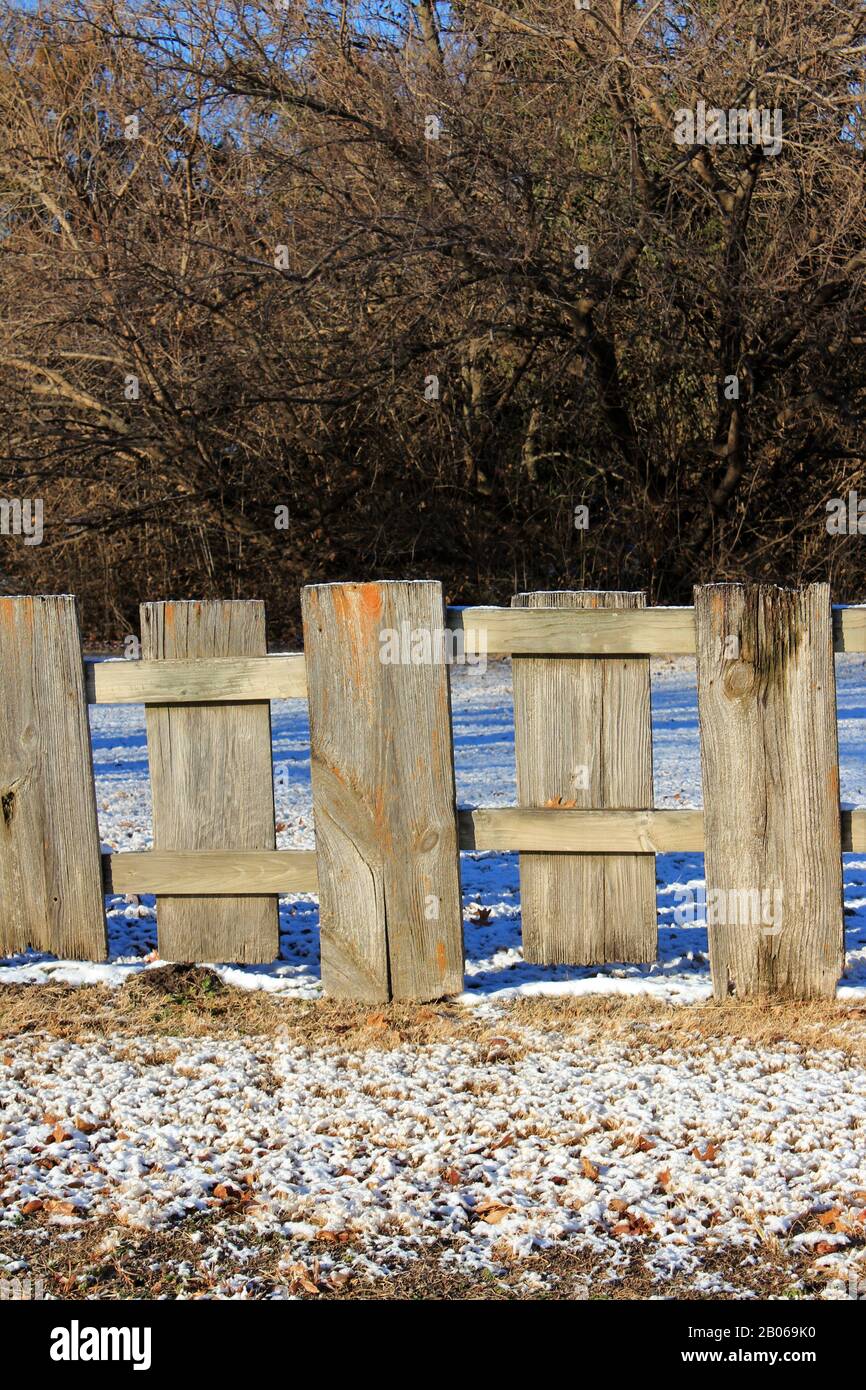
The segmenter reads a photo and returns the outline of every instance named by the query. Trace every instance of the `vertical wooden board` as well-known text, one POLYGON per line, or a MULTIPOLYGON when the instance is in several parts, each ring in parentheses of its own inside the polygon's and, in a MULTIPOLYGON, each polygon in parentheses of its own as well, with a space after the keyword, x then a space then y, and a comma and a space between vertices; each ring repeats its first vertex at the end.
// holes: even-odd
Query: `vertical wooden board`
MULTIPOLYGON (((605 809, 651 809, 654 801, 650 663, 648 658, 605 660, 602 705, 602 791, 605 809)), ((603 855, 604 876, 605 960, 645 963, 658 959, 658 931, 655 855, 603 855)), ((645 607, 645 593, 623 594, 622 599, 635 601, 615 604, 620 607, 645 607)))
POLYGON ((448 671, 441 662, 382 661, 386 634, 394 633, 405 649, 407 634, 442 633, 444 622, 441 585, 436 582, 386 582, 363 584, 326 584, 307 587, 301 592, 310 717, 313 798, 319 885, 323 985, 330 996, 378 1002, 389 999, 434 999, 463 988, 463 944, 448 671))
POLYGON ((91 749, 76 602, 72 596, 0 597, 0 902, 0 950, 13 953, 30 946, 67 958, 101 960, 108 954, 91 749))
MULTIPOLYGON (((146 705, 146 723, 153 802, 154 848, 158 850, 274 850, 275 830, 269 701, 252 701, 229 704, 146 705)), ((157 906, 159 952, 166 960, 264 962, 275 959, 279 951, 278 900, 274 895, 186 897, 159 895, 157 906)), ((175 659, 266 655, 265 606, 259 601, 152 602, 141 606, 143 659, 175 659)))
MULTIPOLYGON (((653 798, 649 659, 644 658, 516 657, 512 658, 518 804, 540 808, 559 799, 580 809, 651 809, 653 798)), ((529 962, 587 964, 609 961, 644 962, 657 958, 657 927, 654 855, 546 854, 532 852, 519 855, 524 956, 529 962)), ((607 608, 634 609, 645 607, 644 593, 564 591, 520 594, 512 598, 512 606, 569 609, 607 608)))
POLYGON ((771 994, 787 997, 833 996, 844 962, 839 781, 833 645, 829 584, 815 584, 799 589, 721 584, 695 588, 698 689, 706 849, 705 858, 709 942, 715 998, 771 994), (780 915, 773 894, 781 890, 780 915))

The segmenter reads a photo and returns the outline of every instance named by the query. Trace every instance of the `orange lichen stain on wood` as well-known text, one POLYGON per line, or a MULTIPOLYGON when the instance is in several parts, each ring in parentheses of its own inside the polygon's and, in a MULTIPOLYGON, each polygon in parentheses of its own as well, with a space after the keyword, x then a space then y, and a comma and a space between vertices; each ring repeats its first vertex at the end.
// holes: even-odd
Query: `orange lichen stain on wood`
POLYGON ((442 940, 436 942, 436 960, 440 975, 445 975, 447 967, 447 959, 445 945, 442 940))
POLYGON ((15 629, 19 612, 23 614, 24 623, 31 632, 33 628, 33 617, 34 603, 30 600, 22 602, 22 598, 14 597, 0 598, 0 616, 4 626, 15 629))
POLYGON ((347 777, 340 766, 322 752, 318 752, 315 761, 320 764, 332 777, 344 787, 348 787, 347 777))
POLYGON ((383 854, 393 854, 393 842, 392 829, 387 816, 387 807, 384 788, 380 783, 375 789, 372 808, 374 822, 376 829, 378 845, 383 854))
POLYGON ((358 586, 358 590, 362 611, 368 623, 378 622, 381 618, 382 610, 382 594, 380 586, 375 583, 369 583, 358 586))
MULTIPOLYGON (((339 640, 347 656, 346 668, 349 681, 359 692, 365 686, 362 678, 363 664, 359 643, 358 606, 355 600, 359 586, 335 586, 331 593, 332 613, 339 640)), ((368 703, 370 698, 369 692, 365 692, 368 703)))
POLYGON ((367 663, 364 658, 374 651, 378 659, 380 648, 380 634, 383 606, 383 596, 381 587, 376 582, 356 585, 352 595, 354 603, 357 627, 358 646, 356 650, 359 674, 358 683, 364 692, 365 702, 372 718, 374 707, 375 679, 371 679, 369 673, 364 680, 362 674, 367 663))
POLYGON ((724 621, 726 609, 725 596, 722 592, 716 592, 711 595, 711 613, 714 620, 718 624, 724 621))

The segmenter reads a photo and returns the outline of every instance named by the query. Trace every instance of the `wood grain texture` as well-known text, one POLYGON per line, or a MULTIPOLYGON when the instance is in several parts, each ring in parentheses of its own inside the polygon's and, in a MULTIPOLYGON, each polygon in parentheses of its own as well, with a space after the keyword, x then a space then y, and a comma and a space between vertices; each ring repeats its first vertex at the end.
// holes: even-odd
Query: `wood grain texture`
POLYGON ((866 652, 866 605, 838 605, 832 609, 833 629, 833 643, 835 652, 866 652))
MULTIPOLYGON (((160 851, 220 849, 274 851, 275 835, 269 704, 264 702, 225 704, 146 705, 146 723, 153 801, 154 849, 160 851)), ((278 906, 276 896, 230 896, 202 899, 162 895, 157 906, 159 952, 166 960, 266 962, 279 955, 278 906)), ((263 656, 266 650, 264 604, 253 601, 145 603, 141 608, 142 652, 146 661, 263 656)))
MULTIPOLYGON (((513 663, 515 750, 519 803, 528 807, 544 807, 551 799, 572 802, 580 809, 651 808, 653 795, 649 661, 645 658, 515 657, 513 663)), ((524 958, 531 962, 589 964, 609 961, 644 962, 657 958, 657 928, 654 859, 649 854, 552 855, 534 852, 521 854, 520 871, 524 958)), ((589 609, 595 618, 610 608, 632 614, 646 603, 643 593, 603 592, 551 592, 516 595, 512 601, 516 609, 566 610, 569 616, 589 609)))
POLYGON ((306 696, 305 664, 303 654, 274 654, 259 657, 188 660, 142 661, 113 660, 84 663, 88 703, 200 703, 302 698, 306 696))
POLYGON ((695 588, 698 690, 706 848, 705 855, 709 940, 715 998, 769 994, 785 997, 833 996, 844 963, 839 784, 835 689, 829 585, 816 583, 800 590, 721 584, 695 588), (767 920, 740 923, 736 899, 766 892, 767 920), (723 893, 718 914, 723 920, 711 925, 712 895, 723 893), (775 922, 774 893, 781 892, 781 922, 775 922))
POLYGON ((278 850, 270 851, 200 850, 193 852, 147 851, 103 854, 103 872, 106 892, 192 895, 317 893, 316 853, 309 851, 278 850))
POLYGON ((866 811, 860 810, 842 810, 841 817, 842 851, 862 853, 866 850, 866 811))
MULTIPOLYGON (((695 655, 694 607, 657 607, 636 611, 594 611, 575 612, 471 606, 447 608, 448 627, 463 633, 467 650, 478 650, 479 638, 483 638, 488 656, 515 654, 525 655, 560 654, 592 655, 639 654, 654 656, 695 655)), ((834 651, 839 652, 866 652, 866 605, 838 605, 833 612, 834 651)))
POLYGON ((0 950, 7 954, 31 947, 67 958, 99 960, 106 958, 107 944, 89 727, 83 686, 82 661, 76 603, 71 596, 0 598, 0 943, 0 950))
POLYGON ((383 664, 380 634, 389 630, 441 631, 444 624, 441 585, 431 582, 312 585, 301 592, 310 712, 313 801, 318 863, 323 985, 330 996, 373 1001, 438 998, 463 989, 463 948, 448 673, 443 664, 383 664))
POLYGON ((704 849, 703 814, 701 810, 603 810, 597 811, 559 808, 498 808, 459 809, 460 850, 514 852, 539 851, 555 854, 583 854, 615 856, 633 854, 648 855, 673 852, 698 852, 704 849))
POLYGON ((515 607, 480 607, 448 608, 448 626, 463 633, 467 650, 486 650, 488 655, 673 655, 694 653, 694 616, 692 608, 618 608, 600 605, 598 609, 515 607))

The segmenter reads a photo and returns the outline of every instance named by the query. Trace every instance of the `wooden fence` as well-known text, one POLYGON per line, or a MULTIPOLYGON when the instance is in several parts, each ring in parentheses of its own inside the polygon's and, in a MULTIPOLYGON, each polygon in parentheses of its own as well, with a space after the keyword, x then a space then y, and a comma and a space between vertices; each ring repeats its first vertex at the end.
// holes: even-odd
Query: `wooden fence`
POLYGON ((267 655, 263 604, 254 601, 150 603, 142 606, 142 660, 83 661, 74 597, 0 597, 0 948, 6 955, 29 946, 69 957, 101 959, 106 955, 104 892, 158 894, 159 950, 164 959, 265 962, 278 956, 277 894, 319 893, 323 983, 331 996, 371 1001, 437 998, 463 988, 459 850, 519 851, 525 958, 542 963, 646 962, 656 957, 655 853, 705 851, 707 901, 757 902, 781 894, 781 925, 722 914, 708 926, 714 995, 828 996, 843 968, 842 851, 866 849, 866 812, 840 812, 833 651, 866 652, 866 608, 831 608, 829 587, 699 586, 691 608, 646 608, 644 595, 631 593, 537 593, 518 595, 510 608, 444 608, 438 582, 315 585, 303 590, 304 654, 267 655), (456 810, 448 665, 437 658, 443 632, 472 651, 513 657, 518 807, 456 810), (144 703, 153 798, 154 850, 100 856, 87 703, 144 703), (649 657, 696 655, 704 810, 653 810, 649 657), (305 696, 309 703, 316 852, 276 851, 269 700, 305 696), (403 634, 403 659, 384 660, 383 634, 403 634))

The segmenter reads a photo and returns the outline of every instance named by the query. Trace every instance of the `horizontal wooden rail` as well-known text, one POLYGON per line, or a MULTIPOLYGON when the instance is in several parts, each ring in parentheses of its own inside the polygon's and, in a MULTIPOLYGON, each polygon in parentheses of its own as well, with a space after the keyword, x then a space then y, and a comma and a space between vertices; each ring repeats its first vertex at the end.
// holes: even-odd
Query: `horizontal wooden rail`
MULTIPOLYGON (((665 810, 579 810, 567 808, 507 808, 458 810, 459 844, 462 851, 597 853, 649 853, 696 852, 704 850, 704 818, 701 809, 665 810)), ((293 850, 257 851, 216 850, 181 852, 158 851, 103 853, 104 892, 188 895, 317 893, 316 852, 293 850)), ((843 852, 866 852, 866 810, 841 811, 843 852)))
MULTIPOLYGON (((574 610, 467 607, 447 609, 448 628, 462 635, 467 653, 483 652, 492 657, 511 655, 695 655, 694 608, 664 607, 628 610, 574 610)), ((85 686, 88 703, 109 704, 138 703, 218 703, 307 697, 304 654, 296 653, 244 658, 211 658, 195 660, 132 661, 121 659, 85 662, 85 686)), ((833 609, 834 651, 866 654, 866 606, 833 609)))
POLYGON ((446 621, 450 629, 462 635, 466 653, 485 652, 488 656, 514 655, 670 655, 695 654, 693 608, 589 609, 467 607, 448 609, 446 621))
POLYGON ((201 850, 197 851, 152 851, 103 854, 103 874, 106 893, 150 893, 174 895, 257 895, 317 891, 316 855, 313 851, 284 850, 269 851, 201 850))
MULTIPOLYGON (((466 652, 485 651, 488 656, 517 655, 636 655, 661 656, 695 655, 694 608, 665 607, 614 610, 610 609, 580 610, 528 608, 469 607, 447 609, 447 625, 456 633, 462 633, 466 652)), ((833 606, 834 651, 866 653, 866 606, 833 606)))
MULTIPOLYGON (((582 810, 566 808, 509 808, 459 810, 460 848, 464 851, 494 850, 502 852, 639 853, 703 852, 704 848, 704 817, 701 809, 627 810, 582 810)), ((842 848, 844 852, 866 852, 866 810, 841 810, 842 848)))
POLYGON ((86 694, 89 703, 133 703, 170 704, 249 701, 306 697, 305 663, 303 654, 274 654, 260 657, 217 657, 204 659, 131 661, 122 659, 85 663, 86 694))
POLYGON ((703 849, 703 813, 699 810, 587 810, 555 808, 508 808, 464 810, 459 812, 460 846, 462 850, 480 850, 591 853, 660 853, 703 849))

